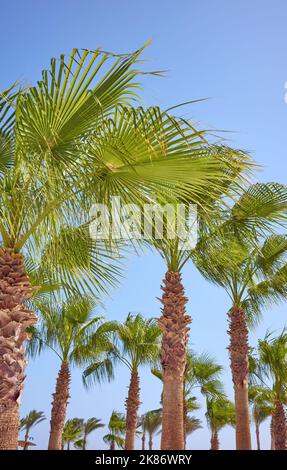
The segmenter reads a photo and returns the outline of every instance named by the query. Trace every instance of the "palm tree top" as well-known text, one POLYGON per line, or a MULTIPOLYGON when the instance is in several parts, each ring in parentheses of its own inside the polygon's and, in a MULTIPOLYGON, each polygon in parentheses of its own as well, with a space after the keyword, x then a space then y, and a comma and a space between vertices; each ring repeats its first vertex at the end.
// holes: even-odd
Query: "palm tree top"
POLYGON ((211 398, 207 398, 207 407, 206 418, 207 422, 211 429, 215 429, 218 431, 223 427, 229 424, 230 425, 235 426, 236 421, 235 416, 235 407, 233 403, 227 399, 227 398, 223 393, 221 397, 211 398))
POLYGON ((140 314, 134 314, 130 313, 124 323, 116 323, 114 331, 115 335, 113 336, 114 346, 102 359, 94 361, 92 357, 90 362, 83 374, 83 381, 86 386, 91 383, 106 380, 112 380, 114 377, 114 369, 116 364, 121 363, 128 367, 131 371, 136 369, 141 366, 154 364, 157 362, 160 348, 160 330, 155 319, 146 319, 140 314))
POLYGON ((30 345, 30 350, 31 354, 39 353, 43 348, 48 347, 52 348, 62 360, 78 364, 86 360, 91 356, 98 357, 103 353, 113 348, 111 337, 116 327, 115 322, 105 322, 102 316, 94 316, 94 310, 98 301, 90 296, 83 296, 81 297, 71 297, 60 302, 51 301, 47 301, 35 304, 40 314, 40 325, 32 331, 34 338, 30 345))
POLYGON ((162 409, 154 409, 156 410, 151 410, 142 415, 140 421, 142 427, 145 432, 152 434, 158 430, 161 425, 162 421, 162 409))
MULTIPOLYGON (((287 332, 284 328, 278 336, 274 336, 275 333, 267 332, 263 340, 258 340, 257 366, 256 375, 259 379, 259 383, 263 384, 265 388, 268 388, 273 397, 283 403, 287 403, 287 332)), ((265 395, 261 392, 262 398, 271 399, 266 390, 265 395)))
POLYGON ((30 430, 30 429, 45 420, 46 418, 43 412, 35 410, 31 410, 25 417, 21 418, 20 423, 20 430, 21 430, 25 429, 28 434, 30 430))

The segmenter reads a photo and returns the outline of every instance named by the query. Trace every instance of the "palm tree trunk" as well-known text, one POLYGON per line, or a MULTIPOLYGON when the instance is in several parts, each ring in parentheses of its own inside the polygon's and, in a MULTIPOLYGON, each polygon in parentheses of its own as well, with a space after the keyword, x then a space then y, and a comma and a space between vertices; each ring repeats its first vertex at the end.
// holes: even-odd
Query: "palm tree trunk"
POLYGON ((146 435, 145 430, 142 435, 142 450, 145 450, 145 445, 146 435))
POLYGON ((260 431, 259 424, 257 421, 255 424, 256 433, 257 449, 257 450, 261 450, 260 445, 260 431))
POLYGON ((29 339, 29 335, 25 330, 37 322, 37 318, 34 312, 28 310, 24 307, 24 303, 32 294, 32 289, 28 278, 25 272, 22 255, 7 248, 1 248, 0 253, 0 364, 0 450, 5 450, 9 449, 18 450, 19 410, 19 400, 23 389, 27 362, 25 357, 24 342, 29 339))
POLYGON ((286 450, 286 442, 287 438, 286 425, 286 417, 283 405, 280 401, 277 401, 275 406, 274 419, 273 428, 274 426, 274 438, 275 450, 286 450))
POLYGON ((219 431, 216 430, 212 431, 211 438, 211 450, 219 450, 219 441, 218 432, 219 431))
POLYGON ((113 450, 111 451, 115 450, 115 443, 113 440, 110 445, 110 450, 113 450))
POLYGON ((55 394, 54 392, 53 396, 52 409, 51 413, 50 430, 50 435, 48 449, 51 450, 60 450, 62 443, 62 435, 64 427, 66 415, 66 411, 69 395, 70 374, 69 367, 67 361, 63 361, 57 378, 55 394))
MULTIPOLYGON (((183 395, 183 424, 184 442, 184 449, 186 449, 186 432, 187 414, 187 405, 185 396, 185 392, 183 395)), ((183 388, 185 389, 184 385, 183 388)))
POLYGON ((27 434, 26 432, 24 439, 24 443, 23 450, 28 450, 29 448, 28 442, 29 438, 28 432, 27 434))
POLYGON ((135 440, 136 430, 138 422, 138 411, 140 403, 140 398, 139 400, 140 392, 138 371, 135 368, 131 373, 130 385, 129 386, 128 397, 126 401, 126 411, 127 409, 126 418, 126 427, 125 446, 125 450, 133 450, 135 446, 135 440))
POLYGON ((67 445, 67 450, 70 450, 70 440, 67 445))
POLYGON ((183 386, 186 363, 186 349, 188 337, 188 326, 192 319, 186 313, 185 306, 188 300, 185 296, 180 273, 176 272, 167 272, 164 279, 162 288, 163 292, 161 301, 163 305, 162 311, 162 315, 158 322, 162 333, 161 361, 163 372, 163 407, 162 426, 161 449, 166 450, 180 450, 184 449, 184 430, 183 401, 183 386))
POLYGON ((152 433, 149 433, 149 450, 153 450, 153 446, 152 433))
POLYGON ((233 307, 229 314, 229 330, 230 340, 229 349, 231 364, 232 377, 234 386, 236 419, 236 450, 251 450, 251 444, 250 421, 249 412, 248 389, 249 366, 248 361, 248 354, 249 350, 248 339, 248 330, 246 322, 246 316, 244 310, 238 307, 233 307))
POLYGON ((271 416, 270 429, 270 433, 271 443, 270 450, 275 450, 275 446, 274 429, 274 415, 271 416))
POLYGON ((85 432, 83 439, 83 446, 82 450, 86 450, 87 440, 87 435, 85 432))
POLYGON ((0 404, 0 449, 5 450, 9 449, 16 450, 18 449, 18 441, 19 421, 18 402, 8 401, 1 401, 0 404))

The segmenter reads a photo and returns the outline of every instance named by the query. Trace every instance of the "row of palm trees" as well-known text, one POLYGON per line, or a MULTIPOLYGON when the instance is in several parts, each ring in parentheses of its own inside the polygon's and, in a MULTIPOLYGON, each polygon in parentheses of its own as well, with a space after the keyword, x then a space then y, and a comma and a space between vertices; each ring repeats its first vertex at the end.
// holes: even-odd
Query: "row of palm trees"
MULTIPOLYGON (((0 94, 0 311, 0 449, 18 449, 19 401, 24 385, 26 359, 25 346, 27 340, 38 335, 36 324, 50 318, 50 326, 42 343, 56 341, 61 362, 53 401, 49 449, 61 448, 70 380, 70 363, 80 364, 84 356, 87 363, 85 378, 111 373, 111 361, 121 360, 130 370, 130 384, 127 404, 126 449, 133 449, 140 397, 138 372, 142 351, 123 360, 110 343, 110 335, 117 326, 90 315, 92 299, 102 298, 118 281, 125 252, 147 243, 161 255, 167 267, 162 286, 162 314, 158 322, 161 335, 160 359, 163 387, 161 449, 184 449, 186 415, 184 393, 188 342, 191 319, 186 312, 187 299, 181 274, 183 267, 192 262, 206 278, 225 289, 230 299, 229 324, 231 369, 235 392, 236 444, 238 449, 251 449, 248 394, 249 372, 248 327, 265 308, 286 298, 286 235, 276 235, 277 226, 286 223, 287 195, 286 187, 277 183, 248 184, 255 165, 245 153, 216 142, 205 131, 196 129, 192 122, 173 115, 178 106, 163 110, 153 107, 134 106, 139 77, 145 74, 137 64, 144 47, 132 54, 118 56, 104 52, 74 49, 70 55, 51 60, 51 64, 34 87, 22 88, 14 85, 0 94), (193 203, 198 207, 199 240, 196 249, 183 250, 178 237, 169 238, 167 232, 163 238, 129 243, 125 240, 100 240, 92 236, 90 227, 95 218, 92 209, 95 202, 104 203, 111 210, 111 196, 120 196, 124 204, 136 204, 141 209, 147 204, 161 206, 193 203), (46 298, 50 296, 64 301, 58 309, 46 298), (67 321, 67 310, 75 310, 76 322, 67 321), (57 337, 54 322, 63 336, 57 337), (73 301, 81 297, 80 307, 73 301)), ((123 327, 117 335, 132 344, 123 327)), ((274 428, 278 427, 280 411, 278 407, 274 417, 274 428)), ((146 355, 153 355, 153 347, 146 355)))
MULTIPOLYGON (((151 373, 162 381, 163 377, 162 370, 156 367, 159 362, 160 341, 160 331, 153 319, 144 319, 140 314, 134 315, 129 314, 124 324, 113 323, 112 331, 108 322, 101 324, 104 333, 110 335, 110 342, 104 341, 108 348, 103 354, 103 347, 97 360, 86 367, 83 374, 83 379, 86 386, 90 384, 87 378, 92 378, 96 383, 106 379, 113 380, 116 367, 119 361, 130 369, 131 378, 126 405, 126 415, 113 411, 108 425, 109 433, 103 438, 112 451, 117 447, 126 449, 135 448, 135 437, 141 433, 142 449, 146 449, 146 439, 148 435, 148 448, 153 449, 153 434, 161 428, 163 412, 162 408, 150 411, 140 417, 139 412, 140 399, 139 388, 140 367, 147 365, 152 365, 151 373), (132 379, 135 372, 137 376, 137 389, 131 393, 134 385, 132 379), (135 416, 135 423, 129 418, 133 412, 135 416)), ((257 349, 253 349, 249 359, 251 370, 248 397, 256 430, 257 448, 260 451, 260 425, 266 418, 271 417, 271 449, 285 449, 287 433, 284 407, 287 401, 287 334, 284 329, 278 337, 267 333, 265 338, 258 343, 257 349)), ((221 381, 223 368, 207 354, 196 355, 193 351, 187 354, 187 362, 184 379, 183 404, 185 449, 187 436, 201 427, 201 421, 192 414, 201 407, 198 403, 196 390, 200 389, 201 395, 206 399, 206 419, 211 431, 210 445, 212 450, 219 450, 219 432, 226 425, 236 426, 236 414, 234 404, 227 398, 221 381)), ((60 449, 69 448, 72 442, 75 448, 85 450, 87 445, 87 438, 90 433, 104 425, 98 418, 91 418, 86 421, 76 418, 65 421, 68 398, 57 408, 63 419, 60 427, 55 426, 54 417, 54 402, 61 403, 58 399, 62 385, 59 373, 52 407, 49 449, 57 449, 51 437, 57 428, 57 441, 61 442, 60 449)), ((41 329, 35 334, 31 344, 31 351, 35 354, 37 343, 40 347, 36 352, 41 352, 41 345, 52 348, 56 354, 62 346, 51 333, 51 327, 55 328, 55 334, 59 339, 68 331, 66 327, 63 332, 59 324, 49 323, 51 319, 44 314, 41 329)), ((45 419, 42 412, 31 411, 20 423, 20 428, 25 430, 25 440, 19 442, 25 450, 34 443, 29 440, 29 432, 32 426, 39 423, 45 419)), ((78 365, 91 361, 90 346, 100 338, 98 328, 95 336, 88 337, 86 345, 77 343, 78 365)), ((73 309, 65 310, 68 321, 74 324, 78 321, 74 302, 73 309)))

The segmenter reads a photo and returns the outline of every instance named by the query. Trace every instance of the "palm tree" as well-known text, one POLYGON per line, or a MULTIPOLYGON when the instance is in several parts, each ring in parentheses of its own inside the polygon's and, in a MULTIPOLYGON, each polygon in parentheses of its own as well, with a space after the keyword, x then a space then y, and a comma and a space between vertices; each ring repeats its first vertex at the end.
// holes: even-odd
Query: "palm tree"
MULTIPOLYGON (((184 380, 184 424, 185 422, 184 430, 187 429, 188 413, 195 411, 198 407, 194 394, 198 388, 200 392, 205 398, 210 397, 216 397, 221 394, 222 394, 223 388, 220 378, 224 368, 216 362, 209 354, 205 353, 198 355, 192 351, 188 351, 187 358, 184 380)), ((187 433, 185 432, 185 448, 186 446, 186 437, 187 433)))
MULTIPOLYGON (((163 415, 161 445, 161 449, 182 450, 185 442, 184 429, 183 400, 184 376, 187 359, 187 349, 191 318, 186 312, 187 297, 186 297, 181 274, 183 268, 192 257, 193 247, 187 248, 179 236, 174 236, 169 239, 165 238, 152 240, 151 244, 159 253, 163 259, 167 270, 161 288, 163 292, 160 300, 163 306, 161 310, 162 314, 158 322, 162 333, 161 363, 163 374, 163 415)), ((229 187, 222 188, 214 192, 213 196, 206 194, 205 199, 206 204, 199 204, 198 214, 200 223, 203 227, 211 216, 218 213, 218 207, 222 198, 228 191, 232 191, 232 185, 229 181, 229 187)), ((168 227, 166 222, 166 232, 168 227)), ((195 202, 192 198, 190 201, 195 202)))
MULTIPOLYGON (((197 430, 202 428, 202 427, 200 419, 197 418, 193 416, 188 415, 186 418, 185 425, 185 437, 186 435, 185 441, 187 437, 193 433, 197 430)), ((186 447, 186 441, 185 443, 185 449, 186 447)))
POLYGON ((162 419, 162 412, 161 408, 156 410, 152 410, 144 414, 141 418, 141 424, 143 431, 142 446, 142 450, 145 450, 145 435, 148 434, 149 440, 148 442, 149 446, 149 450, 153 450, 153 435, 157 432, 161 425, 162 419))
POLYGON ((74 442, 78 441, 82 434, 83 428, 83 419, 76 418, 72 418, 72 419, 67 420, 64 427, 62 435, 62 451, 64 448, 66 444, 67 446, 67 450, 70 450, 70 447, 71 443, 76 443, 74 442))
MULTIPOLYGON (((186 357, 186 363, 183 384, 183 423, 184 445, 185 449, 186 447, 187 428, 189 419, 189 413, 193 412, 200 408, 200 406, 197 402, 195 394, 198 388, 204 397, 216 396, 222 393, 222 382, 221 384, 220 379, 223 369, 224 368, 220 365, 211 357, 206 352, 199 355, 192 351, 188 351, 186 357)), ((161 380, 163 380, 163 375, 160 369, 153 368, 152 373, 161 380)))
MULTIPOLYGON (((138 413, 140 402, 140 390, 139 367, 144 365, 153 364, 158 360, 160 331, 154 319, 145 319, 139 314, 134 315, 129 314, 125 322, 118 325, 117 333, 119 344, 117 349, 112 351, 110 355, 110 360, 115 364, 119 361, 129 369, 130 373, 130 381, 127 400, 126 401, 126 429, 125 450, 134 449, 136 431, 138 424, 138 413)), ((85 380, 89 377, 95 380, 101 379, 103 374, 103 368, 105 372, 107 368, 106 360, 101 363, 99 362, 89 364, 83 375, 85 380)))
POLYGON ((84 363, 90 355, 90 345, 93 344, 93 357, 101 358, 103 354, 112 350, 113 346, 110 335, 115 329, 115 324, 112 322, 103 322, 102 317, 93 317, 93 310, 96 304, 96 300, 86 296, 81 298, 76 298, 72 297, 67 300, 60 303, 42 302, 38 307, 42 320, 39 328, 34 333, 35 341, 33 353, 40 352, 43 347, 50 347, 55 351, 61 362, 60 368, 56 383, 56 387, 53 397, 49 445, 50 450, 56 449, 60 450, 62 445, 62 435, 64 426, 69 395, 70 381, 71 379, 70 368, 72 364, 80 365, 84 363))
POLYGON ((285 187, 280 185, 267 183, 253 185, 246 191, 232 209, 231 214, 212 237, 204 239, 198 245, 192 256, 197 267, 206 279, 225 289, 231 302, 231 307, 228 313, 230 343, 229 349, 232 377, 234 386, 236 415, 236 449, 251 449, 250 422, 248 400, 248 377, 249 373, 248 356, 249 349, 248 338, 248 323, 256 322, 262 310, 285 297, 287 270, 285 266, 287 239, 284 235, 270 235, 262 243, 262 235, 263 229, 270 229, 274 223, 285 220, 287 196, 285 187))
POLYGON ((109 433, 103 437, 104 442, 108 444, 111 450, 115 450, 116 446, 122 449, 124 448, 125 442, 124 436, 126 429, 126 422, 124 414, 114 411, 113 411, 108 424, 109 433))
POLYGON ((274 434, 274 444, 275 450, 286 450, 287 442, 287 435, 286 416, 284 408, 287 402, 287 334, 285 330, 277 337, 273 337, 268 332, 263 340, 259 340, 258 347, 258 366, 257 373, 259 378, 266 388, 266 379, 271 382, 269 397, 272 399, 273 410, 272 417, 272 431, 274 434))
MULTIPOLYGON (((268 417, 272 417, 274 410, 274 406, 273 404, 274 400, 272 391, 267 388, 260 386, 252 386, 252 384, 249 388, 249 399, 252 404, 252 414, 253 420, 255 424, 256 440, 257 444, 257 450, 261 450, 260 443, 260 426, 268 417)), ((271 440, 272 442, 272 435, 271 440)))
POLYGON ((23 430, 25 431, 24 441, 23 446, 23 450, 28 450, 29 444, 29 438, 30 438, 29 434, 31 429, 46 419, 46 418, 43 412, 39 412, 35 410, 31 410, 28 415, 27 415, 23 418, 20 421, 20 431, 23 430))
POLYGON ((60 282, 64 289, 75 294, 96 289, 106 291, 117 278, 112 255, 107 250, 106 243, 98 243, 90 233, 89 226, 94 217, 90 212, 94 201, 108 202, 113 195, 120 195, 125 203, 150 203, 161 197, 163 201, 180 197, 185 201, 189 193, 194 193, 194 203, 199 202, 207 192, 224 185, 251 164, 240 152, 222 151, 207 143, 202 133, 186 122, 156 108, 132 108, 131 104, 137 97, 139 70, 135 67, 143 48, 132 54, 118 56, 105 53, 98 49, 94 51, 74 49, 68 57, 61 55, 59 60, 53 58, 49 69, 43 71, 41 80, 34 86, 21 89, 14 85, 0 94, 0 245, 1 310, 6 312, 1 317, 0 329, 2 366, 0 370, 0 449, 17 449, 19 397, 23 389, 26 364, 24 346, 29 336, 26 328, 38 322, 35 313, 25 307, 25 303, 32 295, 33 287, 25 269, 25 256, 32 253, 39 269, 49 277, 51 284, 60 282))
POLYGON ((207 398, 207 409, 206 416, 207 422, 211 430, 211 450, 219 450, 219 438, 218 433, 224 426, 229 425, 235 426, 235 409, 234 404, 227 399, 223 394, 221 397, 213 398, 207 398))
POLYGON ((81 438, 75 442, 75 447, 78 449, 82 450, 86 450, 87 444, 87 436, 95 430, 104 427, 104 425, 101 421, 101 420, 94 417, 93 418, 89 418, 87 421, 83 422, 82 433, 83 434, 81 438))

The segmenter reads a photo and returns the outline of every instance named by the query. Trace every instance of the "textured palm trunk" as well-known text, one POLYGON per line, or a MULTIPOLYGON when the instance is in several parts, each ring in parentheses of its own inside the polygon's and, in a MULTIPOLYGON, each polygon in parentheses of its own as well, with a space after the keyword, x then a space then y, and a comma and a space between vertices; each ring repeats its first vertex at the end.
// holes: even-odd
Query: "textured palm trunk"
MULTIPOLYGON (((186 443, 187 445, 186 438, 186 434, 187 416, 188 412, 187 411, 187 405, 185 396, 185 392, 183 395, 183 424, 184 442, 184 449, 186 449, 186 443)), ((185 391, 185 387, 183 384, 183 388, 185 391)))
POLYGON ((138 371, 136 370, 132 370, 128 394, 128 397, 126 401, 126 427, 125 446, 125 450, 133 450, 135 446, 135 440, 136 430, 138 423, 138 411, 140 403, 140 392, 138 371))
POLYGON ((286 417, 283 405, 280 401, 277 401, 275 407, 273 422, 274 442, 275 450, 286 450, 286 442, 287 438, 286 427, 286 417))
POLYGON ((145 446, 146 436, 145 430, 142 435, 142 450, 145 450, 145 446))
POLYGON ((115 449, 115 443, 113 440, 110 445, 110 450, 114 451, 115 449))
POLYGON ((162 288, 163 293, 161 301, 163 305, 162 314, 159 320, 159 326, 162 332, 162 346, 160 355, 163 372, 163 407, 162 426, 161 449, 166 450, 183 450, 185 445, 184 430, 183 395, 184 376, 186 364, 186 351, 188 336, 188 326, 192 319, 187 315, 185 307, 188 299, 185 296, 180 273, 176 272, 167 272, 164 279, 162 288))
POLYGON ((37 318, 34 312, 27 310, 24 305, 25 301, 31 297, 32 293, 32 289, 28 277, 25 272, 22 255, 7 248, 2 248, 0 251, 0 450, 4 450, 9 449, 16 450, 18 446, 19 414, 19 403, 24 384, 25 374, 25 370, 27 363, 25 356, 24 342, 29 339, 29 335, 25 330, 37 322, 37 318))
POLYGON ((149 435, 149 450, 153 450, 153 442, 152 437, 153 437, 151 432, 149 435))
POLYGON ((274 415, 272 415, 270 425, 270 435, 271 441, 270 450, 275 450, 275 446, 274 429, 274 415))
POLYGON ((51 413, 50 430, 50 435, 48 449, 51 450, 60 450, 62 445, 62 436, 65 423, 67 405, 69 397, 70 373, 68 363, 65 361, 63 361, 57 378, 55 394, 54 392, 53 396, 52 409, 51 413))
POLYGON ((261 450, 260 445, 260 429, 259 424, 257 421, 255 424, 256 435, 257 449, 257 450, 261 450))
POLYGON ((212 431, 211 438, 211 450, 219 450, 219 441, 218 432, 219 431, 216 430, 212 431))
POLYGON ((230 341, 229 348, 232 376, 234 386, 236 421, 236 450, 251 450, 250 418, 249 413, 248 388, 249 369, 248 358, 249 347, 248 342, 248 330, 246 322, 246 316, 244 310, 238 307, 234 307, 229 314, 229 329, 230 341))

